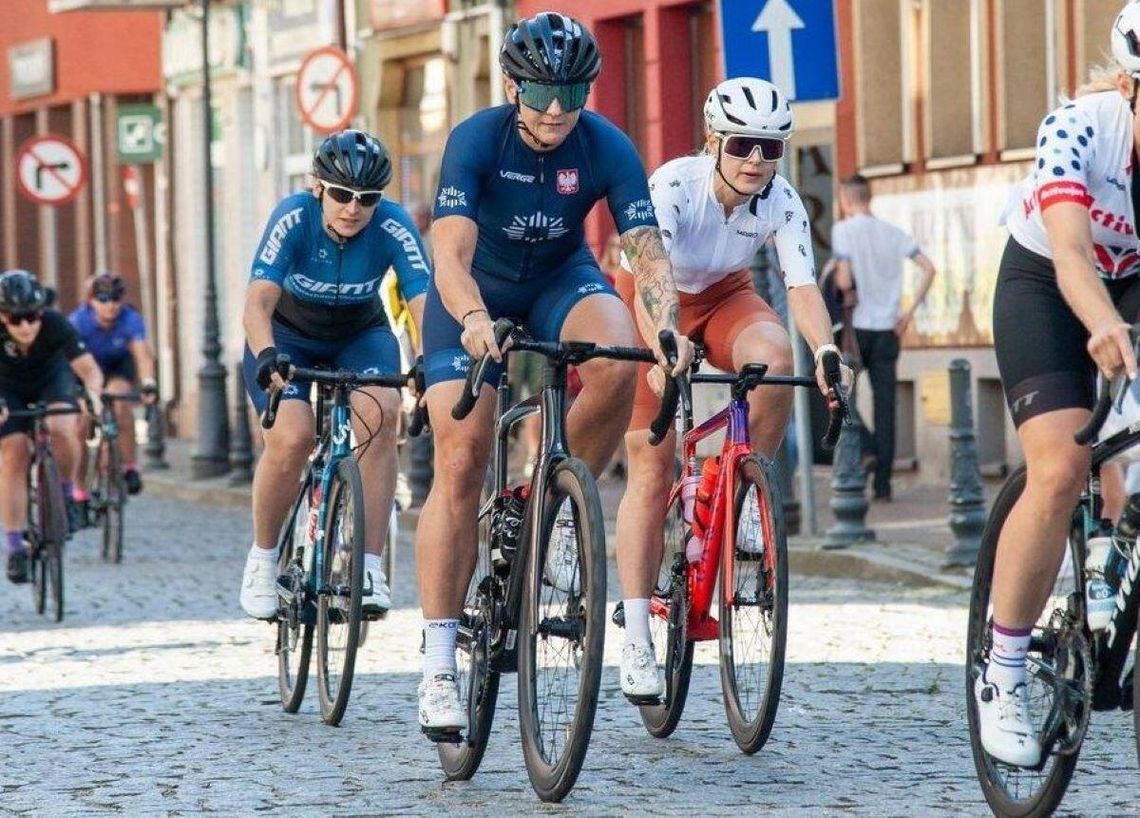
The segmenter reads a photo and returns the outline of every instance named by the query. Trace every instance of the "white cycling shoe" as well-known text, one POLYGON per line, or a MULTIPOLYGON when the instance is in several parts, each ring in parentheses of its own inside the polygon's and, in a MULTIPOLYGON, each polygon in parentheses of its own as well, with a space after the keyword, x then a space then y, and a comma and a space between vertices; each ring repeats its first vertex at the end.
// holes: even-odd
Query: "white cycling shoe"
POLYGON ((271 620, 276 616, 278 605, 276 589, 277 561, 249 554, 244 568, 240 596, 240 604, 244 611, 253 618, 264 620, 271 620))
POLYGON ((999 689, 998 685, 984 681, 984 674, 975 680, 975 696, 977 704, 980 729, 980 738, 984 749, 997 760, 1020 767, 1034 767, 1040 762, 1041 749, 1036 730, 1029 716, 1026 685, 1022 682, 1009 691, 999 689))
POLYGON ((431 680, 421 682, 418 689, 419 699, 419 724, 424 732, 458 731, 467 727, 467 715, 460 703, 456 675, 449 672, 436 673, 431 680))
POLYGON ((378 615, 382 616, 387 613, 391 606, 391 593, 386 577, 382 568, 370 569, 366 566, 363 581, 364 594, 362 600, 362 612, 367 615, 378 615), (367 593, 371 588, 371 594, 367 593))
POLYGON ((620 670, 622 693, 633 702, 640 703, 657 700, 663 695, 664 685, 658 669, 653 645, 647 642, 629 642, 623 648, 620 670))
POLYGON ((579 560, 575 530, 575 525, 569 505, 564 505, 557 516, 552 529, 544 569, 544 576, 547 582, 558 590, 567 593, 577 593, 579 586, 579 560))

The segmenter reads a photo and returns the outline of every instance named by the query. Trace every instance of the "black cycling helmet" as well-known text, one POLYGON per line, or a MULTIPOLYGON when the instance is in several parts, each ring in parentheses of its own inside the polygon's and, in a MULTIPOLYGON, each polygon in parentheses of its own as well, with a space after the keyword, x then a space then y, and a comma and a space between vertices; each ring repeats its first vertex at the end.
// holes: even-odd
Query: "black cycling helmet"
POLYGON ((92 279, 89 290, 90 297, 96 297, 100 295, 108 295, 113 300, 117 301, 122 299, 126 291, 126 282, 118 273, 106 271, 98 274, 92 279))
POLYGON ((601 57, 596 41, 590 32, 574 18, 555 12, 542 12, 531 18, 514 23, 506 33, 499 57, 500 66, 506 74, 514 79, 549 84, 568 84, 593 81, 601 70, 601 57))
POLYGON ((12 314, 39 311, 48 304, 48 294, 32 273, 19 269, 13 269, 0 274, 0 312, 12 314))
POLYGON ((382 190, 392 178, 392 162, 388 151, 378 139, 360 130, 349 129, 327 136, 320 144, 313 158, 312 173, 319 180, 359 190, 382 190))

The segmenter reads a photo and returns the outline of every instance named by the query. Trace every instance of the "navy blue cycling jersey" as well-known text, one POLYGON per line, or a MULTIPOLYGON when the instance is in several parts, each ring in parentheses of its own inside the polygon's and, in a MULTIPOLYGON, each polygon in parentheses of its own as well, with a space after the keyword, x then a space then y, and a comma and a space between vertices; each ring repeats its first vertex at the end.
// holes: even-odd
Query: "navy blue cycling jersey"
POLYGON ((584 225, 587 214, 598 200, 605 197, 619 233, 635 227, 657 225, 644 167, 630 139, 603 116, 584 110, 578 123, 563 143, 551 151, 539 152, 526 145, 518 133, 515 107, 506 105, 480 111, 459 124, 450 134, 443 158, 434 219, 460 214, 477 222, 479 229, 472 272, 520 281, 552 274, 585 246, 584 225))
POLYGON ((396 201, 382 200, 368 223, 359 233, 341 243, 333 239, 324 228, 320 201, 307 191, 288 196, 275 209, 256 252, 251 271, 251 279, 272 281, 284 290, 273 317, 305 335, 320 339, 338 339, 386 321, 380 298, 381 281, 390 267, 395 270, 402 295, 408 301, 426 291, 430 272, 422 238, 407 212, 396 201))

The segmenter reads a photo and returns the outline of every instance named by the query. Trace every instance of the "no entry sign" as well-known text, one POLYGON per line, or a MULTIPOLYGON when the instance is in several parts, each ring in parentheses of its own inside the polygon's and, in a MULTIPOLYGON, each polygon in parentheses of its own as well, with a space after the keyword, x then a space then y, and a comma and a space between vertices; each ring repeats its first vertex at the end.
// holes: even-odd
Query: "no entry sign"
POLYGON ((347 54, 337 48, 329 46, 311 52, 303 61, 297 75, 296 98, 302 118, 316 131, 323 134, 331 133, 341 130, 347 126, 356 112, 358 100, 358 84, 355 70, 347 54))
POLYGON ((39 204, 58 206, 67 204, 74 200, 86 182, 87 176, 86 160, 79 148, 69 140, 60 136, 48 135, 34 137, 25 142, 18 151, 16 159, 17 179, 20 190, 29 199, 39 204))

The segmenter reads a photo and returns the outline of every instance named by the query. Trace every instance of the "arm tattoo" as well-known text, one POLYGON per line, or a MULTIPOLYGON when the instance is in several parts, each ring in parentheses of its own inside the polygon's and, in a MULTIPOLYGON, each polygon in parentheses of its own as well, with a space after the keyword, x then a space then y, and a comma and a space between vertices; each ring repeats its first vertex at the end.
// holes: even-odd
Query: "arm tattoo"
POLYGON ((658 328, 677 328, 679 315, 679 303, 671 265, 658 228, 646 226, 631 229, 621 235, 623 248, 633 270, 639 293, 647 313, 658 328))

